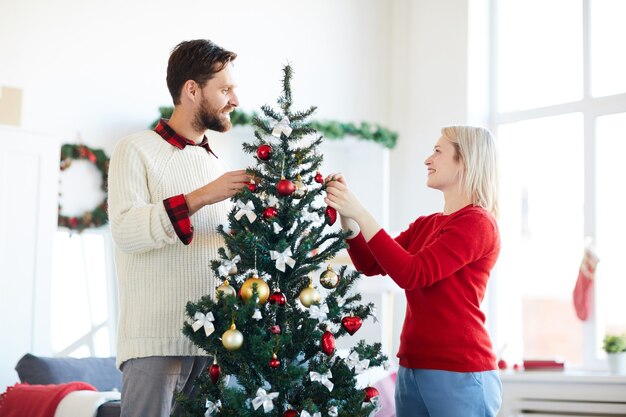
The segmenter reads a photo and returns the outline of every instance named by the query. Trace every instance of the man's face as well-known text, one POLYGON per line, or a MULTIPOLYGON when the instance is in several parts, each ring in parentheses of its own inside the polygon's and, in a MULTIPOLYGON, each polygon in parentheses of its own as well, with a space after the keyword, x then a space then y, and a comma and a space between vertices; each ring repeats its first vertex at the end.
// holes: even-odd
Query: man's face
POLYGON ((209 80, 201 91, 201 99, 194 118, 193 127, 198 131, 204 131, 208 129, 220 132, 228 131, 232 126, 230 119, 230 114, 239 103, 236 95, 234 91, 236 87, 233 76, 233 67, 230 62, 219 72, 215 74, 213 78, 209 80))

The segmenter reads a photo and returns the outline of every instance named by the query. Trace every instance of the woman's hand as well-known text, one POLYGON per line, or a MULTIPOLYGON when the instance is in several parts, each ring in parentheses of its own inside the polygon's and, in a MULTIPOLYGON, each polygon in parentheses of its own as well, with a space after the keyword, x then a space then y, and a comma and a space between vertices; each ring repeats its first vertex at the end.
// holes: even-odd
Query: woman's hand
POLYGON ((342 217, 351 218, 356 220, 365 209, 355 195, 350 190, 345 179, 341 173, 328 175, 325 181, 327 186, 326 191, 327 195, 325 199, 326 204, 336 209, 342 217))

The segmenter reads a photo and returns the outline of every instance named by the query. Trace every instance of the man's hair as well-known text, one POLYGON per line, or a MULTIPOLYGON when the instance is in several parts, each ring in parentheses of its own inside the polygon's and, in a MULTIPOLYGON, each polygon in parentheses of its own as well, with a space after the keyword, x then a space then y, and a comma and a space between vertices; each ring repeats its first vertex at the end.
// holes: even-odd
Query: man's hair
POLYGON ((181 103, 180 96, 183 85, 189 80, 194 80, 202 89, 213 76, 224 68, 227 64, 235 59, 237 55, 218 46, 209 40, 203 39, 184 41, 174 47, 169 58, 167 70, 167 85, 175 106, 181 103))

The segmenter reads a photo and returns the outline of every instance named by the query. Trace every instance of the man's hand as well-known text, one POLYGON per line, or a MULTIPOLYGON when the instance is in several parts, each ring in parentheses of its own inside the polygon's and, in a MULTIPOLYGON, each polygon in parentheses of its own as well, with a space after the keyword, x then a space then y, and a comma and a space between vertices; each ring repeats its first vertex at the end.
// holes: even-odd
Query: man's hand
POLYGON ((251 175, 244 170, 229 171, 208 184, 185 195, 186 200, 190 216, 204 206, 216 203, 230 198, 242 190, 242 188, 248 185, 251 179, 251 175))

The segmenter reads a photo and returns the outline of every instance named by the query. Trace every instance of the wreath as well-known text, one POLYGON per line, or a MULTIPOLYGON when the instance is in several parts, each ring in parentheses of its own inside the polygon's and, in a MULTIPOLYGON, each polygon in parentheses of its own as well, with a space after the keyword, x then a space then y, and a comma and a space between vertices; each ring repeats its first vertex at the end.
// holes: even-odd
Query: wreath
MULTIPOLYGON (((102 189, 106 194, 108 176, 109 158, 102 149, 93 149, 85 145, 79 144, 65 144, 61 146, 60 168, 62 172, 71 166, 73 160, 86 160, 90 162, 100 171, 102 178, 102 189)), ((95 227, 99 227, 107 223, 107 200, 106 195, 104 199, 95 209, 86 212, 81 216, 65 216, 61 214, 61 206, 59 205, 58 223, 59 227, 63 227, 80 232, 87 228, 95 227)))

